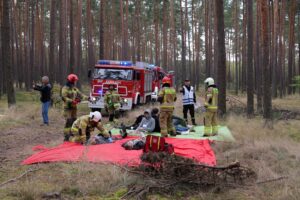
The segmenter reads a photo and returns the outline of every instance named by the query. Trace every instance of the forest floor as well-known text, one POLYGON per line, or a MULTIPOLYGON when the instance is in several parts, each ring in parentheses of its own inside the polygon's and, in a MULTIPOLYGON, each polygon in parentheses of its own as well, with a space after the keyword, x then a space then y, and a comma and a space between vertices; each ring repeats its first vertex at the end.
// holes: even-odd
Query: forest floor
MULTIPOLYGON (((31 166, 20 166, 21 161, 31 155, 33 146, 43 144, 49 147, 63 143, 62 129, 64 124, 61 110, 57 108, 50 109, 50 126, 41 126, 40 107, 37 93, 31 92, 17 92, 17 106, 7 110, 6 99, 0 100, 0 199, 21 199, 25 200, 36 199, 49 199, 59 196, 63 199, 120 199, 127 191, 127 185, 143 181, 141 177, 130 174, 115 165, 84 163, 48 163, 31 166), (27 174, 19 178, 25 171, 27 174)), ((245 188, 235 188, 217 191, 212 190, 206 191, 196 191, 192 194, 177 190, 172 196, 167 196, 155 194, 150 194, 147 199, 223 199, 281 199, 296 200, 300 199, 300 125, 299 121, 300 115, 296 116, 286 111, 276 113, 272 128, 264 127, 264 120, 259 116, 249 119, 239 110, 234 107, 238 105, 244 105, 246 98, 242 96, 231 96, 231 100, 229 107, 230 111, 226 119, 221 120, 221 124, 228 125, 237 142, 214 142, 213 146, 217 159, 218 165, 225 165, 237 160, 243 165, 252 168, 258 175, 258 182, 279 177, 286 177, 280 181, 268 182, 245 188)), ((273 101, 274 107, 279 110, 300 111, 300 96, 296 95, 273 101)), ((130 123, 145 107, 136 110, 125 119, 130 123)), ((89 112, 86 104, 81 104, 79 110, 79 115, 89 112)), ((202 124, 202 115, 198 114, 197 119, 198 124, 202 124)), ((177 109, 177 113, 181 116, 181 110, 177 109)), ((177 106, 180 107, 180 101, 177 106)))

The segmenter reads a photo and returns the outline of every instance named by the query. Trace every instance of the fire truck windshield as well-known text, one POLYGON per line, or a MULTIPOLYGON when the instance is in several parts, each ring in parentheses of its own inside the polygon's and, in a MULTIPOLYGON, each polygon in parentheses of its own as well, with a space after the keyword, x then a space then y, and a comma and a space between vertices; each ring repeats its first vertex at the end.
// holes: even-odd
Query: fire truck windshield
POLYGON ((133 70, 121 69, 107 69, 101 68, 99 69, 95 69, 94 72, 94 79, 99 79, 116 80, 132 80, 133 78, 133 70))

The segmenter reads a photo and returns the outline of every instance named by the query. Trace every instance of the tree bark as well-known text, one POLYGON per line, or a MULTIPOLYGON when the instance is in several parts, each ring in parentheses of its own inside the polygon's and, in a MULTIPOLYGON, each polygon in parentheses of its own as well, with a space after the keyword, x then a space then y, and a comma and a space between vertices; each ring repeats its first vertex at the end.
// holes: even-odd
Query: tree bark
POLYGON ((164 0, 163 3, 163 45, 162 52, 163 50, 162 57, 162 67, 166 68, 166 70, 169 70, 168 59, 168 29, 169 25, 168 24, 169 14, 168 10, 169 4, 168 0, 164 0))
POLYGON ((56 45, 56 39, 57 35, 56 31, 57 31, 56 27, 56 22, 57 6, 57 2, 56 0, 52 0, 51 2, 50 19, 50 32, 49 57, 49 66, 50 76, 49 78, 54 82, 58 80, 56 74, 57 69, 56 62, 56 55, 55 51, 56 45))
POLYGON ((253 0, 248 0, 247 3, 247 29, 248 40, 247 57, 247 115, 251 117, 254 113, 254 94, 253 96, 254 90, 253 70, 253 0))
POLYGON ((99 59, 104 59, 104 22, 105 24, 104 19, 104 15, 105 17, 104 13, 106 2, 106 0, 101 0, 100 3, 100 16, 99 33, 99 44, 100 42, 99 49, 99 59))
POLYGON ((92 23, 91 6, 91 0, 87 0, 87 33, 88 51, 88 62, 89 68, 93 67, 95 63, 94 49, 93 40, 93 28, 92 23))
POLYGON ((64 80, 64 78, 66 75, 67 68, 66 63, 67 63, 66 58, 66 24, 66 0, 62 0, 60 3, 60 21, 59 40, 59 68, 57 72, 59 76, 58 79, 60 84, 63 84, 64 80))
POLYGON ((292 0, 290 1, 289 20, 289 41, 288 66, 288 93, 289 95, 293 93, 293 89, 291 86, 291 85, 293 82, 294 70, 295 64, 295 23, 296 5, 296 0, 292 0))
POLYGON ((184 22, 183 9, 181 5, 182 5, 182 0, 180 0, 180 8, 181 24, 181 45, 182 49, 181 56, 181 66, 182 74, 180 82, 181 81, 184 81, 181 79, 185 79, 186 77, 186 39, 185 26, 184 22))
POLYGON ((262 45, 262 51, 263 57, 262 61, 263 71, 263 106, 264 118, 268 120, 272 119, 272 114, 271 87, 270 78, 269 71, 270 73, 269 56, 270 56, 269 51, 269 29, 268 25, 269 17, 269 6, 267 1, 263 0, 259 0, 260 5, 261 21, 261 25, 262 45))
POLYGON ((217 83, 219 87, 219 96, 218 101, 220 114, 222 115, 226 113, 226 60, 225 45, 225 41, 224 20, 224 1, 222 0, 215 0, 215 4, 216 8, 215 10, 216 14, 215 13, 216 18, 217 28, 217 33, 215 34, 218 34, 217 41, 218 52, 217 54, 218 58, 217 59, 218 63, 217 78, 217 83))
POLYGON ((9 0, 3 0, 3 21, 1 30, 2 52, 2 58, 4 73, 6 77, 6 84, 7 92, 8 106, 10 107, 16 104, 13 75, 13 67, 11 64, 11 47, 10 40, 11 42, 10 27, 10 5, 11 1, 9 0))

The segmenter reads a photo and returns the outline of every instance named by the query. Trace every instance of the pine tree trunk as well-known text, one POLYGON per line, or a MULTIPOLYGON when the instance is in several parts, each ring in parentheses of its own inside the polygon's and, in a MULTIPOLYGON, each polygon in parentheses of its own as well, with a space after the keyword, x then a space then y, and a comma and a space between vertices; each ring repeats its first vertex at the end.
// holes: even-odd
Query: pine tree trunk
POLYGON ((261 44, 262 44, 260 31, 261 23, 260 9, 260 5, 261 4, 257 3, 257 9, 256 7, 257 12, 256 21, 256 49, 255 47, 256 53, 256 61, 255 65, 256 73, 256 78, 257 94, 257 112, 260 113, 262 112, 262 78, 261 59, 262 59, 261 52, 261 44))
POLYGON ((206 77, 210 77, 211 75, 210 68, 210 64, 209 60, 210 62, 209 53, 209 0, 205 0, 205 67, 206 77))
POLYGON ((155 41, 155 64, 158 66, 160 66, 160 50, 159 46, 160 48, 159 35, 159 2, 161 1, 155 0, 154 1, 154 7, 153 11, 154 17, 153 23, 154 25, 155 41))
POLYGON ((274 98, 277 98, 278 94, 278 82, 279 78, 278 61, 278 46, 279 22, 279 0, 275 0, 274 3, 274 31, 273 42, 272 42, 274 46, 273 50, 274 62, 272 78, 272 93, 274 98))
POLYGON ((164 0, 166 1, 163 1, 163 40, 163 45, 162 52, 163 50, 162 57, 162 67, 163 67, 167 70, 169 70, 168 60, 168 29, 169 25, 168 24, 169 14, 168 10, 169 4, 168 0, 164 0))
POLYGON ((62 0, 60 3, 60 21, 59 40, 59 68, 57 72, 59 76, 58 79, 60 84, 63 84, 64 80, 64 78, 66 75, 67 66, 66 65, 66 25, 66 0, 62 0))
MULTIPOLYGON (((77 15, 76 22, 76 56, 75 69, 74 67, 75 73, 81 74, 83 68, 82 65, 82 38, 81 34, 82 22, 82 0, 78 0, 78 3, 76 17, 77 15)), ((80 85, 79 86, 80 88, 80 85)))
POLYGON ((87 0, 87 33, 88 51, 88 62, 89 68, 93 67, 95 63, 94 49, 93 40, 93 28, 92 23, 91 6, 91 0, 87 0))
POLYGON ((290 86, 293 82, 292 80, 294 75, 295 59, 295 23, 296 5, 296 0, 291 0, 290 4, 289 17, 289 42, 288 61, 288 94, 292 94, 293 90, 294 89, 290 86))
POLYGON ((248 0, 246 4, 247 8, 247 31, 248 39, 247 58, 247 112, 248 116, 252 116, 254 113, 254 89, 253 70, 253 0, 248 0))
POLYGON ((234 19, 235 35, 235 94, 238 95, 239 87, 239 74, 238 70, 239 68, 238 64, 239 56, 239 21, 238 23, 239 17, 239 7, 238 0, 235 0, 235 15, 234 19))
POLYGON ((13 67, 11 63, 11 47, 10 40, 11 42, 10 27, 10 5, 11 1, 9 0, 3 0, 3 20, 1 30, 2 52, 2 61, 5 77, 6 75, 6 84, 7 90, 8 106, 10 107, 16 104, 13 75, 13 67))
POLYGON ((58 80, 56 74, 57 69, 56 62, 56 55, 55 50, 56 46, 56 42, 57 32, 56 34, 57 28, 56 23, 57 5, 57 0, 53 0, 51 1, 50 20, 50 32, 49 57, 49 62, 50 80, 51 78, 53 82, 58 80))
MULTIPOLYGON (((182 74, 181 79, 180 81, 184 81, 183 80, 181 80, 186 78, 186 49, 185 28, 183 12, 183 10, 182 6, 181 6, 180 11, 181 21, 181 45, 182 49, 181 56, 181 66, 182 74)), ((180 5, 183 5, 182 4, 182 0, 180 0, 180 5)))
POLYGON ((106 2, 106 0, 100 0, 100 16, 99 33, 99 44, 100 42, 99 49, 99 59, 104 59, 104 22, 105 24, 104 19, 105 14, 104 13, 106 2))
POLYGON ((222 115, 226 113, 226 60, 225 45, 225 41, 224 20, 224 4, 223 0, 215 0, 215 4, 216 8, 215 10, 216 14, 215 13, 216 18, 217 28, 217 33, 215 34, 218 34, 217 39, 217 43, 218 51, 217 56, 218 56, 217 60, 218 62, 217 79, 217 83, 219 87, 219 95, 218 102, 220 114, 222 115))
POLYGON ((263 104, 264 118, 268 120, 272 119, 272 113, 271 88, 270 77, 269 72, 270 74, 269 55, 270 57, 269 50, 269 29, 268 25, 269 17, 269 6, 267 1, 263 0, 259 0, 260 5, 261 21, 261 26, 262 46, 262 52, 263 56, 262 60, 263 72, 263 104))

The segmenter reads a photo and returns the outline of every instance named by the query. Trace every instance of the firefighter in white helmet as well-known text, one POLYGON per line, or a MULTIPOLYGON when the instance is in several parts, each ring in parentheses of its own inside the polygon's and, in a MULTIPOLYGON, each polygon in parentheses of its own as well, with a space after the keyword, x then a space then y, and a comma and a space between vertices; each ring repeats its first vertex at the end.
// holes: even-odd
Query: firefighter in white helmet
POLYGON ((204 82, 206 90, 205 98, 205 102, 204 107, 205 105, 206 110, 204 118, 204 136, 212 136, 217 134, 218 132, 217 112, 218 110, 218 90, 217 86, 216 86, 213 78, 209 77, 204 82))
POLYGON ((71 129, 72 135, 70 139, 71 142, 81 143, 82 144, 86 144, 86 142, 90 137, 95 128, 99 130, 101 135, 106 138, 109 138, 110 136, 108 132, 103 126, 101 122, 102 116, 100 112, 96 111, 95 112, 91 112, 89 115, 85 115, 78 118, 73 124, 71 129))

